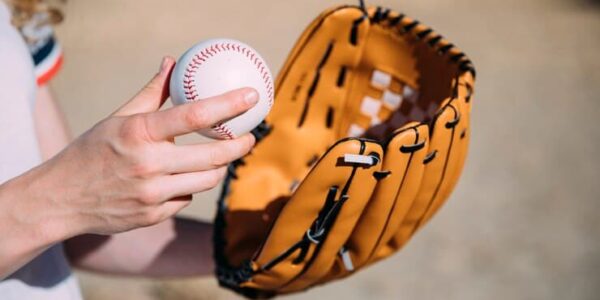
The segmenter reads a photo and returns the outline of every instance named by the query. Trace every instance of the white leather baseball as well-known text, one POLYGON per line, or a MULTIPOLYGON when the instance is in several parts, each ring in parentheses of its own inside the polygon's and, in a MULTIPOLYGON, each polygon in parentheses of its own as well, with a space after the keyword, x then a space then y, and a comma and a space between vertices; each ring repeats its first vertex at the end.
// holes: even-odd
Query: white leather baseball
POLYGON ((266 117, 272 106, 274 99, 274 86, 271 73, 264 59, 251 47, 239 41, 230 39, 212 39, 198 43, 187 51, 178 61, 172 74, 170 84, 170 93, 173 104, 178 105, 219 95, 238 88, 249 87, 256 89, 259 95, 259 101, 255 106, 243 114, 207 129, 200 130, 199 133, 210 138, 221 139, 233 139, 251 131, 266 117))

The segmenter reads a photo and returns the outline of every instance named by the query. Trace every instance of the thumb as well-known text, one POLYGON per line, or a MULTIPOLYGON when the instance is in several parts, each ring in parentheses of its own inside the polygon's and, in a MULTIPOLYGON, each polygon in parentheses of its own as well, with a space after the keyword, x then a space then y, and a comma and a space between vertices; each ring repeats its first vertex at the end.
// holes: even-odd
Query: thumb
POLYGON ((163 58, 159 71, 146 85, 139 93, 112 114, 115 116, 124 116, 142 113, 154 112, 158 110, 169 96, 169 82, 171 73, 175 64, 175 60, 171 57, 167 56, 163 58))

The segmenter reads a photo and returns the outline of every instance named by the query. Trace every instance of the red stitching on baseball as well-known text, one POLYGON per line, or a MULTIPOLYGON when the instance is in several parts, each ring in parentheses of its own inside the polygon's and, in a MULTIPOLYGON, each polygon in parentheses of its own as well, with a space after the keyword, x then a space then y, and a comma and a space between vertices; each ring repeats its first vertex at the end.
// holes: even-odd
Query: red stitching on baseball
POLYGON ((229 139, 233 139, 236 137, 235 136, 231 130, 226 126, 222 123, 220 123, 215 125, 211 128, 215 131, 222 137, 229 139))
MULTIPOLYGON (((204 48, 193 56, 184 73, 183 87, 186 100, 191 101, 196 101, 200 99, 196 87, 194 78, 199 67, 217 54, 226 50, 231 51, 235 51, 247 57, 254 65, 259 72, 266 86, 270 108, 273 105, 274 89, 271 77, 261 59, 251 50, 238 44, 227 42, 225 43, 217 44, 213 44, 209 47, 204 48)), ((223 137, 231 139, 235 138, 235 136, 231 130, 221 123, 212 127, 214 130, 223 137)))

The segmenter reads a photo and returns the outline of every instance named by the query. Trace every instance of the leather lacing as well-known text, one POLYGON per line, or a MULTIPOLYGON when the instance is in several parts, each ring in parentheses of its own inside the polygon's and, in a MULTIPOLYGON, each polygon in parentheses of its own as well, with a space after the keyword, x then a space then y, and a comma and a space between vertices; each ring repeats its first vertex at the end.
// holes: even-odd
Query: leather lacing
POLYGON ((325 236, 325 234, 333 224, 332 220, 336 218, 343 204, 348 199, 348 195, 342 195, 340 199, 336 200, 336 196, 340 187, 334 186, 330 188, 323 206, 318 215, 301 240, 273 260, 261 267, 261 270, 269 270, 274 266, 291 255, 299 249, 300 249, 299 255, 293 260, 292 264, 300 264, 304 261, 308 253, 309 247, 311 243, 316 245, 322 242, 325 236))
MULTIPOLYGON (((380 24, 385 24, 397 29, 400 34, 413 34, 417 40, 424 40, 429 47, 434 48, 439 55, 445 55, 457 48, 452 43, 442 44, 443 38, 441 35, 435 33, 434 30, 428 27, 417 26, 421 24, 417 19, 405 24, 401 22, 407 18, 403 13, 392 17, 389 10, 378 6, 370 19, 371 23, 380 24)), ((459 65, 459 69, 462 72, 470 72, 475 79, 476 75, 476 72, 471 60, 467 58, 463 51, 454 54, 450 57, 450 61, 459 65)), ((361 0, 360 8, 366 13, 354 21, 353 27, 357 26, 365 20, 367 15, 364 5, 364 1, 361 0)), ((350 34, 351 40, 356 38, 357 30, 353 29, 350 34)))
POLYGON ((298 127, 302 127, 303 124, 306 118, 311 100, 317 87, 321 77, 321 71, 324 66, 328 60, 331 54, 334 47, 334 43, 330 42, 318 66, 312 83, 308 91, 307 96, 303 110, 298 123, 298 127))
MULTIPOLYGON (((457 48, 451 43, 446 44, 441 42, 445 39, 441 35, 437 34, 430 27, 419 26, 421 22, 414 20, 405 24, 401 21, 406 20, 406 16, 403 13, 392 17, 389 10, 378 6, 377 8, 371 17, 371 23, 380 23, 384 22, 391 27, 396 28, 400 34, 413 34, 417 40, 424 40, 429 47, 434 48, 439 55, 445 55, 457 48)), ((459 68, 462 72, 470 72, 474 79, 476 76, 476 72, 472 62, 467 57, 464 52, 459 52, 454 54, 450 57, 450 61, 458 64, 459 68)), ((356 21, 363 20, 362 16, 356 21)))
MULTIPOLYGON (((350 158, 344 165, 353 167, 351 173, 341 190, 336 186, 330 187, 323 205, 317 217, 309 228, 298 242, 255 272, 267 271, 296 252, 299 248, 300 252, 292 262, 294 264, 305 263, 301 271, 287 282, 283 287, 291 283, 308 271, 317 257, 323 245, 343 206, 349 199, 348 190, 352 183, 358 168, 369 168, 377 165, 382 161, 378 154, 374 152, 365 155, 366 143, 364 140, 359 140, 361 147, 358 155, 352 155, 368 158, 370 162, 360 161, 354 161, 350 158), (314 249, 310 257, 307 256, 312 245, 314 249), (339 197, 336 198, 339 190, 339 197)), ((340 140, 338 143, 353 139, 352 138, 340 140)))
MULTIPOLYGON (((444 43, 444 38, 429 27, 419 26, 421 23, 417 20, 402 22, 408 20, 404 14, 400 14, 391 17, 390 10, 378 6, 370 19, 371 22, 377 24, 386 24, 391 27, 397 29, 399 34, 412 34, 416 40, 425 42, 425 44, 434 49, 438 55, 442 56, 447 55, 457 49, 453 43, 444 43)), ((452 54, 449 58, 450 62, 458 64, 458 68, 462 74, 457 74, 454 82, 452 98, 457 100, 458 96, 459 78, 464 72, 469 72, 475 79, 476 71, 471 60, 467 58, 465 52, 458 52, 452 54)), ((447 129, 452 129, 460 122, 460 116, 457 111, 456 118, 444 124, 447 129)), ((428 164, 436 157, 437 149, 426 155, 423 163, 428 164)), ((466 104, 470 102, 473 91, 471 84, 466 84, 468 94, 465 99, 466 104)), ((406 145, 404 150, 418 148, 423 148, 416 145, 406 145)), ((360 5, 361 9, 366 12, 364 8, 364 1, 360 0, 360 5)), ((460 137, 462 140, 466 135, 466 130, 463 130, 460 137)), ((363 17, 356 19, 356 22, 363 21, 363 17)), ((355 30, 351 30, 351 35, 355 35, 355 30)), ((431 124, 435 123, 435 118, 431 124)), ((429 128, 433 131, 433 126, 429 128)), ((443 111, 440 108, 439 112, 443 111)))

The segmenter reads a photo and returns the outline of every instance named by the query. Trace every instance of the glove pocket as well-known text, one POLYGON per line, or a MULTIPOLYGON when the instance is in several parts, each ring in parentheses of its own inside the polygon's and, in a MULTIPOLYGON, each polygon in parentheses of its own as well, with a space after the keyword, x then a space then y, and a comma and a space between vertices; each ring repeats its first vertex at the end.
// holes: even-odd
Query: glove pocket
POLYGON ((312 169, 283 208, 275 221, 265 242, 253 259, 254 273, 251 279, 242 286, 265 290, 275 290, 281 292, 305 289, 328 273, 340 248, 344 245, 351 233, 375 187, 376 180, 372 173, 380 170, 383 151, 379 144, 364 140, 351 138, 342 140, 331 147, 312 169))

